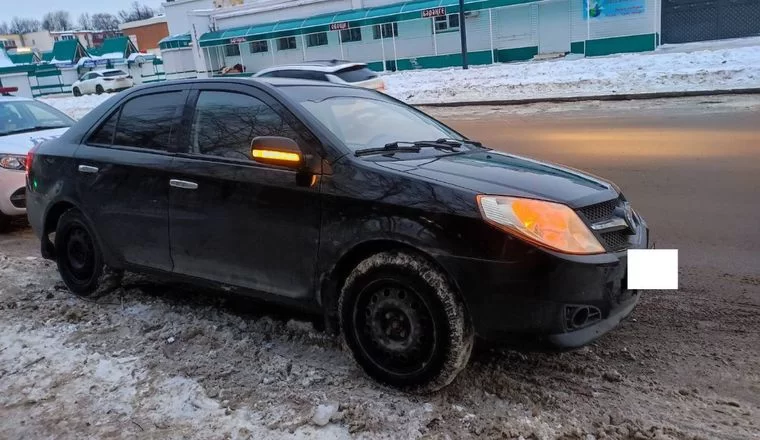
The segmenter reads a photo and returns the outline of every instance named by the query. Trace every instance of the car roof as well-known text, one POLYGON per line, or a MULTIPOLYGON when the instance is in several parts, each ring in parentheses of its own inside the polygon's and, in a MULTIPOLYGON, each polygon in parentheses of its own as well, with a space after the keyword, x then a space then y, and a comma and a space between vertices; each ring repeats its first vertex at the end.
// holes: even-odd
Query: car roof
POLYGON ((259 74, 282 70, 306 70, 317 71, 327 73, 332 73, 347 68, 358 66, 366 66, 366 63, 344 61, 338 60, 332 60, 318 61, 320 60, 301 63, 286 64, 263 69, 257 72, 257 76, 259 74))

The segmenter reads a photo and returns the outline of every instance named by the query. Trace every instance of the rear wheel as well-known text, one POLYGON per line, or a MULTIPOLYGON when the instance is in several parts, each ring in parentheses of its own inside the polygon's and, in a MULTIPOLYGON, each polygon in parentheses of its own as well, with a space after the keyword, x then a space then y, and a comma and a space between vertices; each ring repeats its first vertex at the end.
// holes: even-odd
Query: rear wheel
POLYGON ((97 290, 104 266, 102 254, 92 229, 87 223, 84 217, 79 211, 72 209, 63 214, 59 220, 55 236, 55 242, 56 256, 59 272, 65 284, 73 293, 84 296, 88 296, 97 290))
POLYGON ((98 95, 102 94, 104 91, 103 87, 102 86, 98 84, 97 86, 96 84, 96 88, 95 90, 98 95))
POLYGON ((431 392, 448 385, 468 363, 475 335, 463 305, 442 273, 423 258, 412 254, 397 252, 384 252, 372 256, 358 265, 346 280, 339 302, 339 312, 345 343, 351 349, 358 364, 374 379, 399 388, 421 392, 431 392))
POLYGON ((78 97, 82 95, 80 89, 78 87, 74 87, 73 90, 73 95, 76 97, 78 97))

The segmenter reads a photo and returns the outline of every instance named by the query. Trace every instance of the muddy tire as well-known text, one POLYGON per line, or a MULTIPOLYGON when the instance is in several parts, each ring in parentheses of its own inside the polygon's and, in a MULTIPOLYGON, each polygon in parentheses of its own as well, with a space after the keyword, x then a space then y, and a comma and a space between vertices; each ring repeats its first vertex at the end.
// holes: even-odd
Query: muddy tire
POLYGON ((382 252, 362 261, 347 278, 341 293, 338 306, 341 326, 345 343, 352 352, 356 361, 368 375, 378 381, 404 390, 422 393, 433 392, 448 385, 468 363, 474 340, 474 331, 464 306, 442 272, 421 256, 403 252, 382 252))
POLYGON ((76 87, 74 87, 73 90, 73 96, 78 97, 80 97, 82 95, 80 89, 76 87))
POLYGON ((81 296, 89 296, 97 290, 104 267, 102 253, 94 233, 82 214, 75 208, 64 213, 59 219, 55 236, 56 259, 59 272, 64 282, 71 292, 81 296))
POLYGON ((100 95, 105 92, 104 91, 103 87, 100 85, 96 85, 96 89, 95 90, 97 95, 100 95))

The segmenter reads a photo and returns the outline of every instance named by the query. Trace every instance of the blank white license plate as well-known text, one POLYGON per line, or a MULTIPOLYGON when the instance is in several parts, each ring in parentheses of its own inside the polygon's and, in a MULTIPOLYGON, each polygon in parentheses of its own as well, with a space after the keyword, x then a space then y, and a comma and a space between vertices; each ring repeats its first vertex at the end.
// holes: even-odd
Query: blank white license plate
POLYGON ((627 251, 627 283, 629 289, 642 290, 656 289, 667 290, 678 290, 678 249, 632 249, 627 251))

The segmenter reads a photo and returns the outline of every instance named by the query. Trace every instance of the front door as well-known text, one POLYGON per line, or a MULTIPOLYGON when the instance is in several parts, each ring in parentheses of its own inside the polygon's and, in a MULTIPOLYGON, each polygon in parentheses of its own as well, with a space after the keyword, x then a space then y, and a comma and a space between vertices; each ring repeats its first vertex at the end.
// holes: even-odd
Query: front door
POLYGON ((570 28, 570 18, 569 5, 567 0, 557 0, 538 4, 539 12, 538 22, 539 44, 539 53, 543 54, 556 53, 565 53, 570 52, 571 37, 570 28))
POLYGON ((249 159, 251 142, 255 136, 285 136, 297 141, 302 150, 310 152, 315 145, 300 134, 303 130, 287 111, 268 95, 251 86, 225 84, 221 86, 199 84, 189 99, 196 104, 184 122, 190 127, 187 137, 187 153, 178 155, 174 162, 173 185, 170 190, 170 236, 175 272, 268 293, 294 298, 305 298, 313 295, 316 256, 319 242, 320 210, 318 179, 306 184, 297 182, 296 171, 256 163, 249 159))
POLYGON ((88 211, 84 213, 92 220, 105 249, 115 253, 114 257, 129 264, 168 271, 172 270, 168 229, 169 173, 179 129, 179 122, 188 92, 177 88, 165 88, 163 93, 144 93, 129 100, 109 116, 76 151, 78 194, 88 211))

